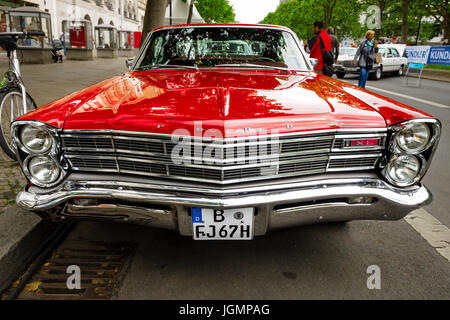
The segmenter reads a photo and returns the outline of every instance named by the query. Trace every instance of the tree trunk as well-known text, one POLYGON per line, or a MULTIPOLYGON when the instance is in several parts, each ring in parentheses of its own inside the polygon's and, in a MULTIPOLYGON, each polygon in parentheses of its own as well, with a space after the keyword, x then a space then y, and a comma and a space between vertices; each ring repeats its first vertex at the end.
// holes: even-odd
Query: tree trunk
POLYGON ((406 44, 408 39, 407 40, 408 32, 408 0, 402 0, 402 19, 401 38, 401 43, 406 44))
POLYGON ((168 4, 168 0, 147 0, 146 8, 143 27, 142 33, 141 44, 142 44, 146 37, 149 32, 150 32, 155 28, 163 25, 164 21, 166 8, 168 4))
POLYGON ((444 16, 443 23, 443 33, 444 43, 448 45, 449 43, 450 45, 449 37, 450 21, 450 17, 449 11, 447 11, 444 16))
POLYGON ((191 24, 192 20, 193 13, 193 9, 195 1, 194 0, 190 0, 189 13, 188 12, 187 24, 191 24))

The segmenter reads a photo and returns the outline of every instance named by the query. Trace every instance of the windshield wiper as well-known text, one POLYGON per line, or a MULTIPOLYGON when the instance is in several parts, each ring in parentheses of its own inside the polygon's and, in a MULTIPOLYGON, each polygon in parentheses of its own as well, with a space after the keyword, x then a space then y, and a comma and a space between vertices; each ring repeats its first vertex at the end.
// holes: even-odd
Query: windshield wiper
POLYGON ((252 67, 268 69, 273 69, 286 71, 290 71, 290 69, 281 67, 270 66, 266 65, 255 64, 247 63, 241 63, 243 64, 237 63, 239 64, 219 64, 214 66, 217 67, 252 67))
POLYGON ((153 64, 155 65, 147 66, 143 66, 136 69, 137 70, 148 70, 155 69, 172 68, 177 68, 192 69, 197 71, 200 69, 196 66, 177 65, 169 64, 153 64))

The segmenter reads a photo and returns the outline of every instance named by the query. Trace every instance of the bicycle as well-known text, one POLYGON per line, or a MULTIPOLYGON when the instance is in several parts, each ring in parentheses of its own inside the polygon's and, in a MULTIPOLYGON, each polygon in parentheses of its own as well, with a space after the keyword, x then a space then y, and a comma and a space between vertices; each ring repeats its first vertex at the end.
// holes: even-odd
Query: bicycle
POLYGON ((15 149, 11 137, 10 124, 17 118, 28 112, 33 110, 37 107, 33 99, 27 92, 22 77, 21 79, 20 63, 17 54, 18 45, 17 44, 18 39, 29 39, 35 36, 45 36, 44 32, 0 32, 0 46, 7 52, 7 56, 9 60, 9 69, 4 75, 0 81, 0 145, 5 153, 13 160, 16 160, 15 149))

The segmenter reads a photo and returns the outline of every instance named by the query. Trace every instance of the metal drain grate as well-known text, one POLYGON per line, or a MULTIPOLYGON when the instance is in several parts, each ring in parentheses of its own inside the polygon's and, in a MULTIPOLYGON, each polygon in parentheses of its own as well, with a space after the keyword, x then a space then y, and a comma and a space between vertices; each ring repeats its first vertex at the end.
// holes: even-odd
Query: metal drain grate
POLYGON ((38 271, 17 298, 20 299, 55 299, 59 300, 64 299, 109 299, 114 296, 118 292, 120 284, 128 268, 133 253, 135 248, 135 244, 127 243, 108 243, 79 240, 67 240, 62 243, 53 253, 46 263, 42 265, 38 271), (67 280, 72 273, 67 273, 67 268, 72 265, 79 266, 81 273, 81 289, 67 289, 67 280))

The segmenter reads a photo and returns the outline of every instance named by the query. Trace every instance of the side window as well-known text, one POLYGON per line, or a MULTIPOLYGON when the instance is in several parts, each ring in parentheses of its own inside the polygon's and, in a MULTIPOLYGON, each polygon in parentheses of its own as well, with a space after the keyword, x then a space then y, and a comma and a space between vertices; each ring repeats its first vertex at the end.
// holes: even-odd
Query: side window
POLYGON ((396 57, 400 57, 399 53, 398 52, 394 47, 392 50, 392 52, 395 58, 396 57))
POLYGON ((387 52, 387 56, 390 57, 392 57, 392 50, 389 48, 387 52))

